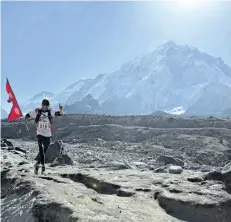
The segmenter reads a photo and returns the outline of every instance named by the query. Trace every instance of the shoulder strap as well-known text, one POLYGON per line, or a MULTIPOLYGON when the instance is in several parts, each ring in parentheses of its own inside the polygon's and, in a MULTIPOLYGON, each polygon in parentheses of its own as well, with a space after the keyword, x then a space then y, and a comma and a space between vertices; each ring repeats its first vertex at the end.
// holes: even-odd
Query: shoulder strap
POLYGON ((38 109, 38 112, 35 119, 35 123, 38 123, 40 119, 41 113, 41 109, 38 109))
POLYGON ((50 109, 48 111, 48 117, 51 124, 53 123, 52 117, 50 109))

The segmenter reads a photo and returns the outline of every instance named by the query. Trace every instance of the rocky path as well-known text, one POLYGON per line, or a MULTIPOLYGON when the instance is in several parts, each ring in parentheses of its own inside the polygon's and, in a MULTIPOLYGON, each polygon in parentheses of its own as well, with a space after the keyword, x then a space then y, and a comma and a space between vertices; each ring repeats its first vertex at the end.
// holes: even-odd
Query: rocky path
MULTIPOLYGON (((90 221, 151 221, 179 221, 165 213, 165 212, 154 199, 152 195, 145 192, 136 192, 123 190, 123 187, 117 181, 110 181, 106 182, 108 174, 105 174, 105 183, 102 178, 98 178, 98 172, 65 167, 52 169, 47 169, 47 175, 43 176, 33 176, 33 164, 28 162, 17 154, 2 151, 2 193, 2 199, 1 203, 2 213, 2 221, 26 221, 30 222, 37 221, 90 221)), ((111 172, 113 176, 116 172, 111 172)))
POLYGON ((66 166, 48 167, 46 175, 33 176, 33 162, 25 158, 25 154, 15 151, 1 150, 1 179, 2 189, 1 198, 2 221, 23 221, 27 222, 40 221, 62 222, 71 221, 149 221, 155 222, 176 221, 229 222, 231 217, 231 195, 227 192, 223 183, 219 181, 209 180, 203 180, 203 173, 197 173, 189 171, 185 171, 180 175, 165 173, 154 173, 151 171, 141 171, 132 169, 112 171, 112 170, 93 168, 79 168, 75 166, 66 166))

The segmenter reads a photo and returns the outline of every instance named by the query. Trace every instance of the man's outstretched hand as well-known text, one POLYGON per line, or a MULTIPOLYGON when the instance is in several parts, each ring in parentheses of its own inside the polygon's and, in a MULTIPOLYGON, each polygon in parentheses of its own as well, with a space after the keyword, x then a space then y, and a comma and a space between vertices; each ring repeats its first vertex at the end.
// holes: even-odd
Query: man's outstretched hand
POLYGON ((59 109, 61 116, 63 113, 63 107, 59 102, 59 109))

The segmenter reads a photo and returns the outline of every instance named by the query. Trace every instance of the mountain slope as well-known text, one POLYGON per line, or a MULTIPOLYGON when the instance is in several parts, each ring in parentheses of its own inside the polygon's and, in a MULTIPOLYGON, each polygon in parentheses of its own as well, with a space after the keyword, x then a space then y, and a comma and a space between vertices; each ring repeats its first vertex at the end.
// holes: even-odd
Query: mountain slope
POLYGON ((100 106, 97 100, 96 100, 91 96, 93 95, 88 94, 88 95, 79 101, 75 102, 74 104, 68 105, 65 108, 65 113, 71 114, 80 113, 85 114, 96 113, 100 113, 100 106))
POLYGON ((1 119, 6 119, 8 116, 7 112, 2 108, 1 109, 1 119))
POLYGON ((227 109, 222 112, 223 117, 224 116, 231 117, 231 107, 227 109))
POLYGON ((80 80, 73 84, 69 86, 59 93, 53 97, 53 101, 57 103, 63 103, 67 105, 69 105, 73 104, 78 101, 79 101, 88 95, 92 94, 97 95, 98 92, 98 94, 103 90, 100 90, 97 86, 101 84, 102 80, 103 80, 105 75, 103 74, 101 74, 96 77, 97 78, 91 79, 80 80), (94 88, 97 88, 97 90, 94 90, 94 88))
POLYGON ((225 86, 219 83, 212 83, 205 87, 204 87, 200 94, 200 96, 196 102, 189 107, 186 113, 186 114, 193 115, 197 115, 216 114, 221 114, 222 111, 227 109, 230 107, 231 101, 231 88, 227 86, 225 86))
POLYGON ((219 58, 215 58, 188 46, 181 46, 177 45, 173 42, 168 42, 163 45, 159 46, 155 51, 141 58, 137 58, 125 64, 117 71, 103 76, 100 81, 89 87, 87 92, 100 102, 102 109, 107 113, 132 113, 130 112, 144 114, 151 113, 156 110, 170 110, 180 106, 185 110, 189 109, 189 112, 195 113, 220 112, 228 107, 226 106, 231 103, 230 93, 231 79, 231 69, 219 58), (207 102, 214 99, 214 95, 217 102, 212 104, 207 102), (194 105, 198 108, 192 112, 194 105), (206 103, 210 106, 205 107, 202 105, 206 103), (223 104, 220 103, 220 98, 222 98, 223 104))
POLYGON ((51 103, 54 96, 54 94, 50 92, 43 91, 37 94, 27 101, 21 105, 22 112, 28 112, 35 109, 35 108, 40 107, 43 99, 46 98, 50 100, 51 103))
POLYGON ((199 51, 198 49, 187 46, 178 45, 171 41, 159 46, 155 51, 142 57, 138 57, 122 65, 121 68, 114 72, 106 74, 101 74, 93 79, 80 80, 53 97, 53 103, 63 102, 63 104, 72 105, 81 100, 88 95, 92 95, 94 99, 98 101, 101 107, 101 112, 109 114, 148 114, 157 111, 175 110, 178 106, 187 113, 193 114, 220 113, 231 105, 231 69, 219 58, 215 58, 199 51))

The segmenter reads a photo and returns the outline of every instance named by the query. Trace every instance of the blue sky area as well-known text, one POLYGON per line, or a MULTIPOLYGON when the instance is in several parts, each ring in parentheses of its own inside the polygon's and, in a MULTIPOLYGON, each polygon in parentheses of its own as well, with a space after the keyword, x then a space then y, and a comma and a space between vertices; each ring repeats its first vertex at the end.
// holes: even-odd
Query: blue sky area
POLYGON ((231 66, 231 2, 206 3, 187 5, 171 2, 2 2, 1 10, 2 18, 2 63, 1 82, 2 92, 1 96, 2 102, 2 107, 8 109, 6 103, 7 96, 5 90, 5 78, 8 77, 19 102, 23 102, 43 90, 57 93, 70 84, 82 78, 94 77, 98 74, 114 71, 124 63, 136 56, 155 50, 156 46, 168 40, 172 40, 179 44, 186 44, 196 47, 200 50, 217 57, 222 57, 225 62, 231 66))

